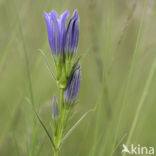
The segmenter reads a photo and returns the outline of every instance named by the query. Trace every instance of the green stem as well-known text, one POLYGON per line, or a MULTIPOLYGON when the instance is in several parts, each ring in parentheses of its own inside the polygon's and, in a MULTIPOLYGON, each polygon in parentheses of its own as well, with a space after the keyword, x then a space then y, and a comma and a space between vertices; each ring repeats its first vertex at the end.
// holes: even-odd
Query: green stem
POLYGON ((55 145, 58 150, 61 143, 61 141, 63 130, 62 128, 64 127, 64 119, 65 115, 64 117, 65 112, 64 105, 64 89, 60 89, 59 92, 60 90, 60 102, 59 109, 60 107, 59 115, 60 113, 59 117, 60 115, 58 122, 56 135, 55 140, 55 145))
POLYGON ((58 156, 58 150, 54 150, 54 156, 58 156))
POLYGON ((61 144, 64 132, 65 123, 66 119, 65 121, 66 115, 66 110, 64 107, 61 115, 63 115, 61 117, 60 126, 59 137, 58 135, 59 140, 59 144, 61 144))
POLYGON ((63 109, 64 103, 64 89, 60 89, 60 112, 61 114, 63 109))

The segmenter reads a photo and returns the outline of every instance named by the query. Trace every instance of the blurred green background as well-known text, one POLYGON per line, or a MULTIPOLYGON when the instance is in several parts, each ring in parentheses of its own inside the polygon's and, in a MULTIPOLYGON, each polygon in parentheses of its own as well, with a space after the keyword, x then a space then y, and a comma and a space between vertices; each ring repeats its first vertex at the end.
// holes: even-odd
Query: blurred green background
POLYGON ((31 105, 27 100, 30 96, 25 53, 27 53, 29 64, 35 105, 40 117, 50 132, 51 112, 51 101, 53 94, 59 95, 56 85, 47 68, 43 57, 38 49, 42 49, 46 55, 51 66, 53 69, 53 64, 47 36, 45 21, 43 15, 43 11, 49 12, 54 8, 59 14, 68 9, 71 13, 77 8, 80 18, 80 38, 78 55, 86 55, 82 65, 82 81, 79 96, 79 102, 74 109, 75 115, 68 127, 67 130, 88 110, 96 107, 95 111, 89 113, 69 137, 63 145, 59 155, 66 156, 110 156, 108 155, 120 156, 123 143, 145 146, 149 147, 156 146, 156 78, 155 70, 156 59, 156 30, 156 0, 55 0, 0 0, 0 156, 13 156, 17 155, 21 156, 32 155, 48 156, 53 154, 51 145, 43 129, 36 119, 31 105))

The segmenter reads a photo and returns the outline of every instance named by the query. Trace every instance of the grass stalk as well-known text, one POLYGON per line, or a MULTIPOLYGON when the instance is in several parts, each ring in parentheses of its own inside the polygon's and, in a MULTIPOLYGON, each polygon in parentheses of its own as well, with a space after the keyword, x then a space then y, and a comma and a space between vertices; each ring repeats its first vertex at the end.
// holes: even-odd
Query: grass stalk
MULTIPOLYGON (((23 30, 22 22, 20 18, 20 17, 16 3, 16 1, 14 0, 14 4, 17 17, 18 24, 19 26, 19 30, 21 37, 22 44, 24 53, 26 68, 27 75, 28 79, 29 89, 31 104, 32 104, 34 111, 35 109, 34 99, 33 92, 32 83, 30 69, 28 56, 27 52, 26 45, 24 37, 23 30)), ((35 141, 37 139, 37 135, 36 137, 37 133, 36 124, 36 119, 34 119, 34 135, 32 145, 32 147, 31 151, 33 155, 34 151, 35 141)))
POLYGON ((93 141, 94 143, 91 151, 91 155, 94 156, 96 152, 96 148, 97 144, 96 144, 98 136, 98 132, 100 127, 100 118, 102 107, 102 96, 104 92, 104 88, 106 84, 107 73, 106 70, 107 72, 108 61, 107 63, 108 58, 109 54, 108 56, 110 50, 111 34, 112 27, 113 13, 114 4, 114 0, 111 0, 111 4, 110 17, 109 28, 107 32, 107 38, 106 43, 104 56, 105 64, 103 66, 103 71, 102 78, 101 87, 100 94, 98 99, 97 106, 98 106, 96 111, 97 113, 96 119, 96 123, 94 137, 93 141))
POLYGON ((31 102, 33 105, 34 107, 34 99, 33 94, 32 83, 30 69, 28 56, 27 52, 26 45, 24 38, 23 29, 21 28, 23 28, 19 13, 16 5, 16 1, 14 0, 14 2, 16 13, 19 26, 19 30, 21 37, 22 44, 25 58, 26 69, 28 80, 29 86, 30 98, 31 102))
MULTIPOLYGON (((150 85, 152 81, 152 79, 156 69, 156 58, 155 58, 153 63, 148 77, 143 91, 142 96, 141 95, 140 101, 137 108, 136 113, 134 117, 134 119, 130 130, 126 144, 127 146, 127 148, 130 142, 134 131, 138 120, 139 116, 141 112, 141 110, 145 101, 146 97, 147 97, 150 85)), ((127 154, 125 153, 122 155, 124 156, 127 154)))
POLYGON ((121 108, 122 106, 120 113, 117 126, 114 139, 112 148, 111 152, 111 156, 113 155, 115 151, 114 150, 116 143, 117 138, 119 131, 120 126, 122 117, 126 106, 127 96, 128 98, 128 93, 130 86, 133 74, 134 69, 135 67, 136 59, 137 51, 138 53, 141 38, 142 30, 143 30, 144 18, 145 13, 146 9, 146 0, 145 0, 144 4, 144 8, 142 14, 142 15, 139 26, 137 37, 136 44, 133 54, 130 68, 128 76, 128 79, 124 93, 121 108))
POLYGON ((101 87, 100 96, 99 94, 98 100, 95 107, 97 107, 96 112, 96 123, 94 135, 93 142, 94 143, 92 148, 91 151, 91 155, 94 156, 96 151, 96 146, 97 146, 96 142, 98 137, 99 126, 101 111, 99 114, 99 112, 101 109, 102 103, 101 105, 102 101, 101 103, 103 91, 103 87, 101 87))

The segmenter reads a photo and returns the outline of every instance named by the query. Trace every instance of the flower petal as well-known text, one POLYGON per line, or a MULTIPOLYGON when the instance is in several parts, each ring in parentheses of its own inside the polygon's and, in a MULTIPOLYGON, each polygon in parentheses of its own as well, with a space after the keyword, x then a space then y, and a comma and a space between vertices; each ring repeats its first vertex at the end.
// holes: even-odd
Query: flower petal
POLYGON ((56 26, 57 16, 58 16, 56 12, 56 11, 53 10, 49 13, 44 12, 44 16, 47 26, 47 30, 49 43, 52 53, 56 53, 56 41, 57 33, 56 35, 57 31, 57 24, 56 26))
POLYGON ((63 48, 64 37, 65 31, 65 27, 66 21, 69 15, 69 11, 67 9, 66 11, 62 13, 57 21, 58 22, 59 34, 59 49, 62 53, 64 46, 63 48))
POLYGON ((65 52, 69 53, 76 52, 78 47, 79 35, 79 23, 78 25, 79 18, 77 10, 75 10, 70 21, 69 22, 66 32, 65 41, 65 46, 64 44, 65 48, 65 52))

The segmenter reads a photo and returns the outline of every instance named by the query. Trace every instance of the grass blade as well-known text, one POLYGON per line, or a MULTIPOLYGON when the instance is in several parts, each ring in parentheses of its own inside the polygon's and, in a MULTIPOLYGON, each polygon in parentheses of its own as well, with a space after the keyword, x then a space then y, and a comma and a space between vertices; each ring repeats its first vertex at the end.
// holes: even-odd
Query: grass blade
MULTIPOLYGON (((56 149, 55 145, 52 138, 49 133, 46 127, 40 118, 38 114, 35 109, 35 107, 33 107, 33 110, 38 120, 45 131, 54 149, 56 149)), ((31 100, 30 102, 29 98, 25 97, 27 98, 25 98, 28 103, 31 104, 31 100)))
POLYGON ((80 123, 90 112, 95 111, 95 109, 90 109, 90 110, 83 114, 81 117, 72 127, 65 135, 62 141, 62 144, 64 142, 73 131, 74 129, 75 131, 75 129, 80 123))
POLYGON ((102 109, 102 104, 101 99, 102 101, 103 91, 104 91, 103 88, 104 85, 103 82, 102 83, 99 95, 95 106, 96 110, 96 123, 95 121, 96 124, 94 133, 93 144, 90 152, 89 155, 94 156, 95 155, 96 147, 97 137, 98 139, 99 124, 101 112, 100 110, 102 109))
POLYGON ((44 54, 43 50, 39 49, 40 52, 44 58, 45 62, 50 73, 53 79, 56 81, 56 79, 55 75, 52 70, 51 71, 50 65, 47 58, 45 52, 44 54))
POLYGON ((127 97, 128 97, 128 93, 130 85, 132 78, 135 65, 136 61, 136 56, 139 48, 141 37, 142 31, 143 29, 144 17, 147 5, 146 7, 146 0, 145 0, 144 5, 144 7, 142 15, 140 22, 137 36, 136 45, 134 50, 132 59, 130 69, 128 75, 128 79, 126 87, 124 92, 121 109, 119 117, 117 126, 115 134, 115 137, 113 142, 111 156, 114 154, 114 150, 117 138, 119 131, 119 129, 120 125, 124 110, 125 110, 127 97))
MULTIPOLYGON (((140 101, 138 105, 134 119, 132 124, 128 138, 126 144, 128 146, 131 140, 134 130, 136 126, 136 124, 138 120, 142 107, 147 96, 148 95, 149 87, 152 81, 152 79, 156 70, 156 58, 155 58, 153 63, 152 66, 152 67, 147 80, 142 94, 140 101)), ((125 153, 122 155, 125 156, 125 153)))
POLYGON ((34 109, 34 114, 35 112, 36 116, 38 119, 41 125, 45 131, 54 149, 56 149, 55 145, 52 138, 49 133, 46 127, 40 118, 36 111, 34 109))
POLYGON ((115 152, 118 147, 127 135, 128 134, 126 134, 122 136, 119 142, 114 149, 113 154, 115 152))
POLYGON ((16 5, 16 3, 14 0, 15 6, 16 11, 19 24, 19 29, 21 36, 23 46, 24 52, 25 57, 26 65, 27 74, 29 82, 29 87, 31 103, 33 107, 33 110, 35 114, 37 117, 37 118, 45 131, 47 135, 50 140, 50 141, 52 144, 52 145, 54 148, 55 150, 55 146, 53 141, 48 131, 43 123, 40 118, 35 109, 34 100, 33 93, 32 84, 30 70, 28 57, 27 53, 26 46, 25 42, 22 28, 22 24, 20 18, 16 5))
POLYGON ((25 42, 24 37, 22 26, 22 24, 19 14, 16 4, 16 1, 14 0, 14 2, 16 13, 19 26, 19 30, 21 37, 22 44, 24 52, 25 61, 26 65, 26 70, 28 78, 29 87, 31 103, 34 105, 34 100, 33 93, 32 84, 30 70, 29 61, 27 51, 25 42))

